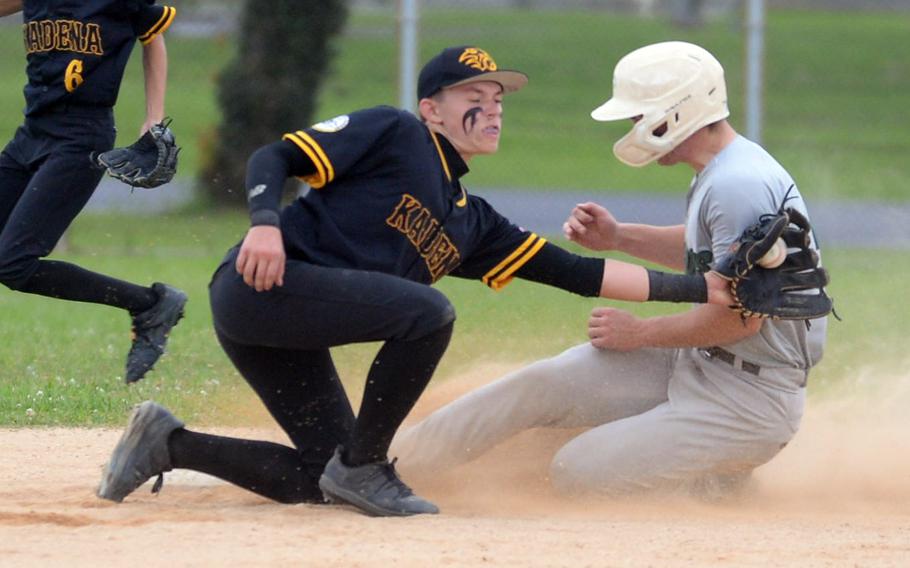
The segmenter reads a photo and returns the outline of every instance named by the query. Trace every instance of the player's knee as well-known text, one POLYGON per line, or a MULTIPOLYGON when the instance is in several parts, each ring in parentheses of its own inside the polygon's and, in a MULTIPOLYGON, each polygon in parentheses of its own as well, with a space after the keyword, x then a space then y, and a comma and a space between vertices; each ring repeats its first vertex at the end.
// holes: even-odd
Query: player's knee
POLYGON ((550 463, 549 474, 550 481, 554 489, 561 495, 572 497, 576 497, 591 493, 592 487, 591 480, 586 477, 583 472, 583 468, 570 457, 560 450, 550 463))
POLYGON ((556 491, 564 496, 575 497, 596 495, 613 497, 636 493, 650 488, 645 477, 631 475, 622 468, 612 467, 609 460, 605 461, 600 453, 570 442, 558 451, 551 462, 549 472, 551 483, 556 491))
POLYGON ((0 249, 0 283, 12 290, 19 290, 23 289, 37 268, 39 259, 35 257, 23 257, 0 249))
POLYGON ((424 294, 414 300, 412 307, 412 315, 410 324, 399 339, 407 341, 421 338, 451 325, 457 319, 454 307, 445 295, 433 288, 427 287, 424 294))

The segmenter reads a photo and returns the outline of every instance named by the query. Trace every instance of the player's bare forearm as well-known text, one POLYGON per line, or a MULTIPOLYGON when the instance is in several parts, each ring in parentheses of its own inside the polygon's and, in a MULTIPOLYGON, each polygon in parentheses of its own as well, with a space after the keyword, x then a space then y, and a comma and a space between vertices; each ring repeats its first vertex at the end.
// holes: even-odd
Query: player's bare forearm
POLYGON ((594 308, 588 323, 588 335, 594 347, 623 351, 629 351, 649 347, 681 348, 690 347, 702 347, 732 344, 758 332, 763 320, 754 319, 742 320, 738 313, 721 306, 703 305, 682 314, 649 318, 639 318, 628 312, 615 308, 594 308))
POLYGON ((166 47, 164 37, 160 35, 149 43, 143 46, 143 64, 145 84, 146 106, 146 118, 142 129, 144 133, 151 125, 162 121, 165 114, 165 96, 167 83, 168 63, 166 47))
POLYGON ((703 347, 732 344, 758 333, 763 322, 759 319, 742 319, 739 313, 722 306, 710 305, 702 305, 684 313, 644 319, 644 328, 645 346, 658 347, 703 347))
POLYGON ((615 260, 605 260, 604 271, 600 293, 600 297, 618 300, 641 302, 647 301, 649 297, 649 277, 646 269, 642 266, 615 260))
POLYGON ((22 7, 22 0, 0 0, 0 17, 10 15, 15 13, 21 11, 22 7))
POLYGON ((659 264, 680 271, 685 270, 685 252, 684 225, 668 226, 659 226, 639 224, 619 223, 617 250, 638 258, 659 264))

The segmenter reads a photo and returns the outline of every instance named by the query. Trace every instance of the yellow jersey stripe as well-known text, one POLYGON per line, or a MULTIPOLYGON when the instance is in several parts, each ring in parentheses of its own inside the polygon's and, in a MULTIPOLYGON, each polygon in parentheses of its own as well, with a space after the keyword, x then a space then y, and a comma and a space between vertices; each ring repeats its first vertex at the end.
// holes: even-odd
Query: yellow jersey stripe
MULTIPOLYGON (((536 254, 546 241, 546 240, 533 233, 507 257, 497 265, 486 273, 481 279, 483 283, 495 289, 499 289, 494 284, 504 278, 503 273, 507 276, 511 274, 536 254)), ((507 282, 498 287, 504 286, 507 282)))
POLYGON ((138 38, 143 45, 150 43, 157 35, 159 35, 168 29, 176 16, 176 8, 165 6, 161 17, 149 31, 138 38))
POLYGON ((444 155, 436 134, 434 132, 430 131, 431 136, 438 152, 441 161, 447 178, 451 183, 452 179, 448 164, 444 155))
POLYGON ((333 182, 335 175, 333 166, 322 148, 310 135, 303 131, 297 131, 297 135, 299 136, 313 148, 325 165, 327 176, 327 183, 333 182))
POLYGON ((326 171, 318 157, 312 149, 295 133, 290 133, 283 136, 283 140, 289 140, 298 146, 309 158, 317 170, 316 174, 299 178, 306 182, 315 189, 323 188, 327 181, 326 171))
POLYGON ((537 235, 532 233, 512 254, 507 257, 483 276, 482 280, 484 283, 489 285, 489 281, 497 274, 501 271, 510 263, 519 256, 538 238, 537 235))
POLYGON ((322 179, 319 174, 312 174, 308 176, 302 176, 298 178, 305 182, 311 187, 315 189, 321 189, 325 185, 322 181, 322 179))
POLYGON ((500 290, 510 283, 513 279, 513 274, 522 266, 535 256, 540 249, 545 245, 546 239, 540 238, 531 248, 506 270, 494 278, 489 285, 493 290, 500 290))

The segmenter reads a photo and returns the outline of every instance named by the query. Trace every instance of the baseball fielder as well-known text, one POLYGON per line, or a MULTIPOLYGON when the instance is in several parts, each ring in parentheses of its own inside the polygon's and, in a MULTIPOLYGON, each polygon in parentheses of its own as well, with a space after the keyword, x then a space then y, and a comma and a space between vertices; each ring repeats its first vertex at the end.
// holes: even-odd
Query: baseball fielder
MULTIPOLYGON (((703 487, 706 480, 742 480, 756 467, 772 459, 796 433, 802 416, 808 372, 821 359, 827 320, 803 321, 742 320, 739 315, 720 306, 702 305, 682 314, 642 319, 616 308, 596 308, 589 319, 589 343, 574 347, 555 357, 532 364, 447 405, 413 427, 400 431, 391 448, 408 474, 429 473, 469 461, 518 432, 535 427, 589 428, 558 450, 551 463, 551 479, 556 488, 568 494, 590 493, 613 494, 662 488, 703 487)), ((613 97, 591 113, 597 121, 632 119, 633 129, 613 146, 618 160, 638 168, 656 160, 660 165, 687 164, 696 172, 687 196, 688 207, 684 225, 663 227, 618 223, 606 209, 592 203, 578 205, 564 225, 566 237, 591 249, 620 251, 692 274, 706 272, 758 216, 778 210, 782 202, 806 215, 805 203, 788 172, 760 146, 737 134, 729 124, 723 68, 709 52, 687 42, 664 42, 640 48, 623 57, 615 68, 613 97)))
POLYGON ((12 290, 67 300, 108 305, 130 312, 134 339, 126 360, 125 379, 129 384, 143 378, 163 353, 169 332, 182 316, 187 297, 183 291, 162 283, 142 286, 93 272, 66 262, 45 259, 94 192, 104 172, 90 160, 90 155, 109 151, 115 142, 114 106, 128 60, 137 41, 142 44, 148 115, 142 128, 144 132, 163 119, 167 71, 167 58, 163 35, 175 18, 175 8, 157 5, 154 0, 61 0, 56 2, 8 0, 0 2, 0 17, 22 10, 28 81, 25 87, 25 120, 0 155, 0 282, 12 290))

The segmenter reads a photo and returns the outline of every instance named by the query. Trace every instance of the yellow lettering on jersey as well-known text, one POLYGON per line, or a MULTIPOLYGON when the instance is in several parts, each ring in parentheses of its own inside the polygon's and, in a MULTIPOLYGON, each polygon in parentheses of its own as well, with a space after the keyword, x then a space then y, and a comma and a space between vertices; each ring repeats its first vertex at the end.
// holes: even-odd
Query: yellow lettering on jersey
POLYGON ((408 225, 407 221, 410 213, 420 208, 420 202, 408 194, 404 194, 401 200, 386 221, 389 226, 393 227, 399 231, 406 234, 408 233, 408 225))
MULTIPOLYGON (((74 21, 71 29, 70 37, 68 41, 72 46, 78 46, 81 50, 82 46, 82 40, 85 36, 84 28, 86 28, 84 22, 74 21)), ((62 41, 62 33, 61 35, 61 43, 62 41)))
POLYGON ((73 59, 68 65, 65 72, 64 85, 68 93, 69 92, 74 92, 84 81, 83 74, 83 62, 78 59, 73 59))
POLYGON ((441 232, 434 234, 432 239, 428 238, 419 243, 414 243, 421 256, 428 257, 432 252, 439 245, 439 241, 442 236, 441 232))
POLYGON ((413 242, 419 245, 422 240, 426 237, 427 234, 426 227, 431 224, 427 221, 433 220, 428 209, 421 208, 409 223, 408 234, 408 238, 413 242))
POLYGON ((25 33, 26 52, 29 53, 40 51, 40 44, 39 42, 40 34, 38 33, 39 27, 37 22, 30 22, 24 27, 25 33))
POLYGON ((419 249, 423 243, 426 242, 430 235, 435 234, 436 230, 440 223, 435 219, 431 219, 431 221, 425 225, 421 231, 417 235, 415 242, 419 249))
POLYGON ((87 24, 84 36, 83 53, 87 53, 100 56, 103 55, 103 51, 100 26, 96 24, 87 24))
POLYGON ((79 45, 78 38, 73 37, 72 33, 74 28, 74 22, 65 20, 59 22, 58 29, 59 34, 56 34, 56 42, 55 49, 59 51, 75 51, 79 45))
POLYGON ((460 256, 454 245, 445 234, 440 233, 439 238, 435 239, 434 247, 426 257, 425 255, 425 260, 434 282, 456 267, 460 262, 460 256))
POLYGON ((55 27, 53 21, 46 20, 39 22, 39 27, 38 27, 40 35, 39 40, 39 45, 42 51, 49 51, 53 49, 54 43, 54 31, 55 27))
POLYGON ((432 212, 426 208, 414 197, 408 194, 404 194, 399 202, 387 218, 386 223, 406 236, 423 259, 430 274, 431 278, 434 282, 458 266, 461 261, 460 254, 457 248, 443 230, 437 230, 440 225, 439 221, 432 216, 432 212))
POLYGON ((26 53, 32 53, 37 51, 37 46, 35 42, 37 35, 32 32, 32 26, 35 22, 29 22, 23 26, 24 45, 26 53))
POLYGON ((23 26, 24 41, 27 54, 52 51, 68 52, 99 56, 104 54, 100 24, 86 23, 74 20, 41 20, 29 22, 23 26))

